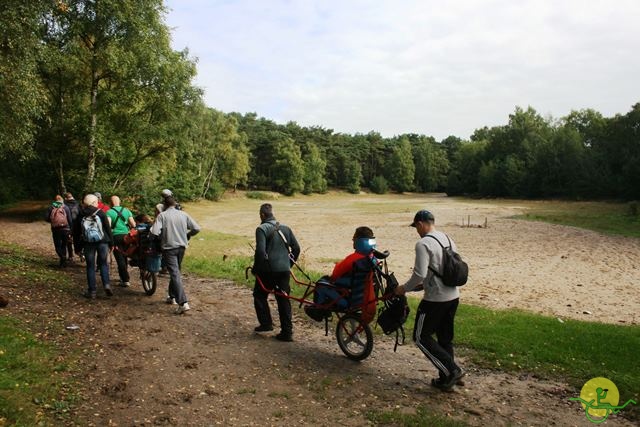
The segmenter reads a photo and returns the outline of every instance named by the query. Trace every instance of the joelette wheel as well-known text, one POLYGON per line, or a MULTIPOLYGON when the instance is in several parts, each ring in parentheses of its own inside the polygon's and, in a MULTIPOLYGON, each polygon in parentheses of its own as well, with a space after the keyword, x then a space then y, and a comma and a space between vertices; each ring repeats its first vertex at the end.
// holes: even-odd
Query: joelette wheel
POLYGON ((347 357, 353 360, 359 361, 365 359, 371 354, 373 347, 373 334, 371 329, 368 324, 363 323, 358 316, 349 314, 344 316, 338 321, 336 329, 336 337, 340 348, 347 357))
POLYGON ((153 295, 155 293, 157 285, 157 273, 145 270, 141 270, 140 274, 143 288, 146 294, 149 296, 153 295))

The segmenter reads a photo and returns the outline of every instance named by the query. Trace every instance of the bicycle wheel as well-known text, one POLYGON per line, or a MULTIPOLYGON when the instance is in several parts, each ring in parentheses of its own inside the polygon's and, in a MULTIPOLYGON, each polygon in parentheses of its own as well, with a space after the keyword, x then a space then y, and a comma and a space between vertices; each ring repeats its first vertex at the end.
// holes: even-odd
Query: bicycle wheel
POLYGON ((353 360, 359 361, 365 359, 371 354, 373 347, 373 334, 371 329, 368 324, 363 323, 357 315, 346 315, 338 321, 336 329, 336 337, 340 348, 347 357, 353 360))
POLYGON ((157 285, 157 273, 141 269, 140 273, 142 285, 145 292, 148 296, 154 295, 157 285))

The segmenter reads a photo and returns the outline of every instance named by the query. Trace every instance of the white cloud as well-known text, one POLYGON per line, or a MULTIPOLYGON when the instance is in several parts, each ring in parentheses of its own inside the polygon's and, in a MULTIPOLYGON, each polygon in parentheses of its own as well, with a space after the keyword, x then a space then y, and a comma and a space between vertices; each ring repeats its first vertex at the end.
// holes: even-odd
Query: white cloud
POLYGON ((607 115, 626 112, 633 103, 640 101, 640 58, 637 54, 640 46, 640 1, 567 1, 458 1, 454 2, 422 1, 208 1, 170 0, 168 24, 175 27, 174 46, 180 49, 186 46, 199 58, 197 83, 205 88, 207 104, 223 111, 254 112, 280 122, 292 120, 304 125, 319 125, 343 132, 378 131, 387 136, 413 131, 441 138, 451 134, 467 138, 478 126, 503 124, 516 105, 531 105, 541 113, 561 116, 573 109, 592 107, 607 115))

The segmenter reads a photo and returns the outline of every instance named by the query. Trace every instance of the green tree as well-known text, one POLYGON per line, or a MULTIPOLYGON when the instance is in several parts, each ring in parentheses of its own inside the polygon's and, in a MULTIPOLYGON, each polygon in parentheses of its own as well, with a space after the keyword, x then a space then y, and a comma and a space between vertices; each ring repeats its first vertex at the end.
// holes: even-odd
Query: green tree
POLYGON ((413 183, 415 172, 415 167, 411 146, 407 138, 403 138, 393 148, 391 156, 387 165, 387 173, 386 175, 392 188, 399 192, 409 191, 413 189, 413 183))
POLYGON ((0 154, 12 153, 23 159, 33 155, 32 145, 33 137, 37 130, 37 121, 44 113, 47 106, 47 99, 44 87, 38 73, 38 64, 42 57, 43 50, 40 37, 42 28, 41 21, 43 16, 51 7, 50 2, 39 0, 26 1, 20 0, 5 0, 0 10, 0 154))
POLYGON ((326 160, 323 158, 319 149, 314 143, 308 143, 307 148, 307 152, 303 158, 304 164, 304 185, 303 194, 309 194, 313 192, 324 193, 327 191, 327 181, 325 177, 326 171, 326 160))
POLYGON ((449 162, 446 152, 441 145, 437 144, 433 138, 420 137, 413 144, 412 151, 415 168, 415 186, 418 191, 426 192, 437 191, 441 191, 446 188, 447 182, 447 176, 449 169, 449 162))
POLYGON ((291 195, 304 189, 304 163, 302 159, 300 149, 291 138, 285 137, 275 143, 273 151, 273 158, 272 171, 273 183, 276 189, 286 195, 291 195))
POLYGON ((362 172, 362 168, 359 162, 355 160, 351 159, 346 163, 346 167, 344 170, 345 182, 347 191, 353 194, 358 194, 361 190, 362 172))

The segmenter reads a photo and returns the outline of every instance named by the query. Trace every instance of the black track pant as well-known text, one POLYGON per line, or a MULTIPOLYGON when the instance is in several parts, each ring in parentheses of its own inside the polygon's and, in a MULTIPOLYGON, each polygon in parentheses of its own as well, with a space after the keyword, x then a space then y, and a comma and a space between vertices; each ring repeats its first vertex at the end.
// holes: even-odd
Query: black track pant
POLYGON ((459 299, 445 302, 432 302, 423 300, 419 305, 415 321, 413 338, 417 346, 434 365, 438 370, 441 377, 446 377, 459 368, 454 361, 454 354, 452 341, 454 336, 454 320, 459 301, 459 299), (432 337, 435 333, 437 340, 432 337))

